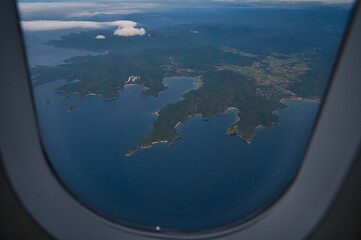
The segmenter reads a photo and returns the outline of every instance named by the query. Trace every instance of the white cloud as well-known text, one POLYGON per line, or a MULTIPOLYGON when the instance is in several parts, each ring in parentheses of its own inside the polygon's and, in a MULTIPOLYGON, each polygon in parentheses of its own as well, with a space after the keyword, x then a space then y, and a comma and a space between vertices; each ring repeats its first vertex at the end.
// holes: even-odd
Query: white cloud
POLYGON ((109 25, 113 26, 122 27, 133 27, 137 26, 137 23, 133 21, 125 20, 118 20, 120 21, 109 22, 109 25))
POLYGON ((23 30, 28 31, 45 31, 58 30, 79 29, 96 29, 105 27, 105 26, 109 24, 104 23, 89 21, 67 21, 47 20, 37 20, 33 21, 22 21, 21 24, 23 30))
POLYGON ((126 37, 135 36, 140 35, 138 36, 142 36, 146 33, 144 28, 125 27, 119 27, 118 29, 114 31, 114 35, 126 37))
POLYGON ((122 15, 141 12, 150 9, 156 8, 160 6, 159 3, 150 2, 128 1, 116 1, 112 2, 46 2, 18 3, 19 10, 22 16, 27 18, 43 16, 55 16, 60 17, 60 16, 69 18, 74 17, 90 17, 104 14, 105 15, 122 15))
MULTIPOLYGON (((193 2, 193 0, 186 1, 176 0, 178 1, 170 0, 149 1, 145 0, 137 1, 128 0, 104 1, 93 2, 90 0, 86 0, 89 2, 77 2, 73 0, 73 2, 69 1, 61 2, 21 2, 17 4, 22 18, 27 20, 37 18, 35 19, 47 18, 57 19, 72 18, 87 18, 100 15, 124 15, 142 12, 152 9, 159 9, 163 7, 168 7, 177 6, 182 2, 193 2)), ((310 2, 335 3, 351 3, 357 0, 195 0, 196 3, 213 1, 214 2, 224 2, 235 3, 246 2, 251 3, 255 2, 264 3, 310 2)))
POLYGON ((82 2, 35 2, 31 3, 18 3, 18 6, 22 14, 37 13, 47 12, 51 12, 55 10, 59 12, 61 8, 61 11, 66 11, 67 9, 82 8, 98 8, 103 7, 103 5, 98 3, 82 2))
POLYGON ((98 35, 97 34, 96 39, 104 39, 107 38, 103 35, 98 35))
POLYGON ((32 21, 21 21, 21 25, 24 31, 47 31, 58 30, 81 29, 97 29, 110 27, 114 26, 119 28, 128 27, 134 27, 138 24, 136 22, 125 20, 116 21, 112 22, 106 22, 84 21, 68 21, 48 20, 36 20, 32 21))
MULTIPOLYGON (((105 22, 83 21, 69 21, 47 20, 36 20, 32 21, 21 21, 21 26, 24 31, 49 31, 60 30, 83 29, 97 29, 113 27, 118 28, 114 31, 114 35, 119 36, 125 37, 134 36, 143 36, 146 32, 144 28, 134 28, 137 26, 137 22, 126 20, 122 20, 111 22, 105 22)), ((95 37, 98 39, 105 39, 105 36, 99 35, 95 37)))
POLYGON ((118 10, 114 9, 112 10, 108 10, 90 11, 81 11, 70 13, 69 13, 68 17, 91 17, 99 15, 123 15, 135 13, 141 12, 138 10, 134 10, 120 9, 118 10))

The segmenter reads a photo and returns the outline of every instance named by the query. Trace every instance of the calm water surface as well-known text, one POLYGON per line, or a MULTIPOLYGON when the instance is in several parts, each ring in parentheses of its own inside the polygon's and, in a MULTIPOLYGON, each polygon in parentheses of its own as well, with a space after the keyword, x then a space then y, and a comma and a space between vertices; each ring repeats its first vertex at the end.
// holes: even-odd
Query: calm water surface
POLYGON ((199 231, 235 223, 269 206, 286 188, 295 175, 301 161, 319 104, 300 101, 289 101, 287 108, 279 111, 280 123, 269 129, 259 128, 251 144, 246 143, 237 137, 225 135, 226 130, 235 120, 235 112, 228 112, 210 121, 204 121, 195 115, 179 127, 182 137, 171 145, 156 145, 149 149, 137 151, 132 157, 126 157, 125 153, 138 142, 151 127, 156 117, 154 113, 167 104, 181 100, 182 94, 197 87, 193 78, 170 78, 163 81, 170 88, 156 97, 141 98, 140 93, 143 88, 139 86, 127 87, 117 100, 111 101, 104 101, 95 96, 89 96, 79 102, 75 96, 65 98, 61 95, 54 92, 55 87, 62 85, 63 81, 52 82, 35 88, 35 97, 44 146, 54 169, 64 184, 72 193, 89 207, 114 220, 153 229, 158 225, 163 229, 172 229, 182 231, 199 231), (68 105, 75 105, 79 108, 72 112, 67 112, 68 105), (51 101, 46 105, 45 100, 51 101))

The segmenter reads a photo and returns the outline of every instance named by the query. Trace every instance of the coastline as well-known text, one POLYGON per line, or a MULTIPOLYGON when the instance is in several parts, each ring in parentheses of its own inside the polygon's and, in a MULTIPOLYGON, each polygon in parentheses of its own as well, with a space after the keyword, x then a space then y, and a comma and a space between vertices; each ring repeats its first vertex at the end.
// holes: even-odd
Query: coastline
MULTIPOLYGON (((231 129, 233 125, 228 128, 226 132, 227 135, 232 136, 232 135, 236 136, 246 143, 251 145, 252 141, 252 140, 256 133, 256 130, 262 128, 270 129, 271 128, 279 122, 273 122, 271 127, 266 127, 263 125, 259 125, 254 128, 254 134, 249 138, 244 138, 241 134, 237 133, 234 129, 231 129)), ((129 157, 133 155, 134 153, 140 149, 147 149, 152 147, 152 145, 161 144, 173 144, 178 138, 175 139, 171 141, 167 140, 162 140, 156 141, 146 145, 138 146, 134 149, 129 150, 127 154, 124 155, 128 157, 129 157)), ((238 115, 239 109, 235 107, 227 107, 224 112, 211 118, 207 119, 202 116, 202 114, 198 113, 193 114, 188 116, 188 118, 193 116, 197 116, 201 118, 203 121, 207 121, 211 120, 216 117, 228 112, 237 112, 236 117, 234 123, 234 124, 238 122, 240 119, 238 115)), ((279 103, 280 103, 288 105, 288 101, 302 101, 316 103, 320 103, 320 99, 316 98, 289 97, 291 98, 287 98, 281 99, 279 103)), ((179 127, 183 122, 179 121, 174 127, 174 129, 178 129, 179 127)), ((278 115, 280 108, 278 108, 273 111, 273 113, 278 115)), ((156 112, 152 114, 159 116, 159 111, 156 112)))
POLYGON ((152 148, 153 145, 160 144, 171 144, 175 141, 169 143, 167 140, 159 140, 161 141, 156 141, 152 142, 148 145, 139 145, 129 150, 125 155, 126 157, 130 157, 134 154, 140 149, 148 149, 152 148))
MULTIPOLYGON (((183 78, 192 79, 193 81, 192 85, 193 87, 187 90, 181 94, 181 97, 180 102, 183 98, 183 95, 202 86, 203 84, 202 76, 191 77, 185 76, 175 76, 171 77, 167 77, 163 78, 163 84, 165 87, 165 89, 170 89, 173 87, 168 83, 166 82, 171 81, 176 81, 180 79, 178 78, 183 78)), ((136 153, 139 149, 148 149, 157 144, 167 144, 169 145, 174 143, 181 136, 179 136, 172 140, 166 139, 164 140, 154 141, 150 143, 144 144, 140 144, 135 147, 131 148, 124 156, 129 157, 136 153)), ((143 85, 137 84, 126 84, 125 87, 138 86, 142 86, 143 85)), ((197 113, 198 114, 188 115, 187 119, 192 116, 200 116, 201 119, 206 120, 204 119, 203 119, 202 115, 197 113)), ((180 120, 174 127, 174 129, 178 129, 182 123, 180 120)), ((160 108, 159 110, 151 113, 152 115, 159 116, 160 108)), ((162 90, 160 93, 163 92, 162 90)))
POLYGON ((321 99, 319 97, 313 98, 307 98, 299 97, 295 96, 295 97, 284 98, 280 100, 280 104, 281 103, 287 104, 288 101, 301 101, 310 102, 317 103, 321 103, 321 99))

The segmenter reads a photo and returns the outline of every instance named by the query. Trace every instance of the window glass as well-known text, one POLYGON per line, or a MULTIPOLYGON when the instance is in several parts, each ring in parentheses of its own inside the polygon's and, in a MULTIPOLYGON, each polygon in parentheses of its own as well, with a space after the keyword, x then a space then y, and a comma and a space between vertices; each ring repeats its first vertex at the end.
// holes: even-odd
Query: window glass
POLYGON ((121 224, 150 231, 179 232, 211 231, 236 225, 250 219, 265 210, 279 199, 295 178, 303 157, 353 5, 352 1, 234 1, 217 0, 161 1, 22 1, 18 2, 41 137, 50 165, 65 188, 85 206, 104 217, 121 224))

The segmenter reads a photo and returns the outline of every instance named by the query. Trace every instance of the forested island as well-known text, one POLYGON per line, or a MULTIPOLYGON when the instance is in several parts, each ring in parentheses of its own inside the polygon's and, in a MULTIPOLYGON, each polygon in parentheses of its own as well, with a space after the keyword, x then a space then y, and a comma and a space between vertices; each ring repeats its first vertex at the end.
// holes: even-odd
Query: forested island
POLYGON ((256 128, 262 126, 268 128, 279 121, 276 110, 283 106, 282 100, 298 98, 315 99, 320 97, 325 86, 330 66, 330 56, 335 53, 327 51, 335 45, 318 46, 314 41, 307 41, 308 36, 300 40, 295 32, 292 36, 292 43, 282 35, 284 30, 272 31, 266 28, 251 30, 243 26, 235 26, 230 30, 218 25, 182 25, 148 30, 147 35, 124 38, 116 37, 105 31, 100 33, 108 37, 100 42, 93 37, 96 32, 90 31, 70 34, 46 43, 55 47, 89 49, 97 51, 107 51, 105 55, 73 57, 56 66, 36 66, 30 69, 34 86, 59 79, 65 79, 69 82, 55 90, 66 96, 76 94, 79 100, 89 95, 96 95, 105 100, 111 100, 117 98, 128 84, 136 84, 144 86, 141 97, 154 97, 167 89, 162 82, 165 77, 181 76, 200 77, 202 84, 199 88, 184 94, 182 100, 176 103, 172 103, 160 109, 152 127, 126 155, 130 156, 141 148, 148 148, 157 143, 171 144, 181 136, 177 127, 191 116, 198 115, 205 120, 209 120, 231 109, 237 111, 237 119, 225 132, 230 135, 236 135, 248 143, 252 141, 256 128))

